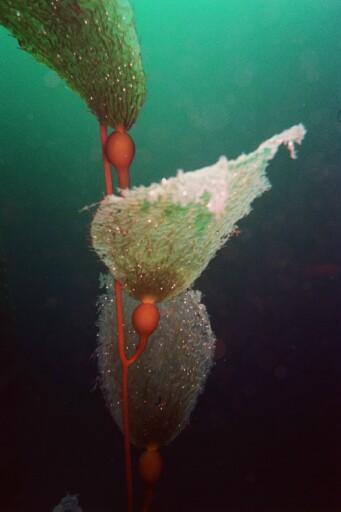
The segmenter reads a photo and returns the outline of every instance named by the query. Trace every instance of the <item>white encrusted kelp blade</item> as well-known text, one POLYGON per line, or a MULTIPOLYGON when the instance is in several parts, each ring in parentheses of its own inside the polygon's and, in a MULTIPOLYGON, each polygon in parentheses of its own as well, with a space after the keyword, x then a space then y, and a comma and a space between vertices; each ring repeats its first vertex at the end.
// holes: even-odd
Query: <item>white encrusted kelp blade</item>
MULTIPOLYGON (((144 448, 151 444, 164 445, 176 437, 189 421, 189 417, 203 388, 212 363, 215 345, 215 338, 212 332, 205 306, 200 303, 201 294, 197 291, 188 291, 175 298, 160 304, 160 323, 154 334, 150 337, 147 348, 138 361, 129 368, 129 410, 131 439, 135 445, 144 448)), ((116 423, 122 429, 121 412, 121 366, 118 354, 116 331, 116 322, 112 279, 108 279, 106 292, 100 299, 98 361, 102 391, 110 411, 116 423)), ((131 355, 135 348, 138 338, 136 332, 127 321, 125 329, 127 351, 131 355)), ((125 293, 124 298, 124 318, 131 318, 132 313, 138 302, 125 293)))
POLYGON ((273 137, 260 145, 256 151, 229 161, 223 157, 215 164, 196 171, 183 173, 181 170, 176 177, 162 180, 160 184, 153 184, 148 187, 139 187, 123 192, 123 197, 109 195, 101 202, 93 220, 91 228, 92 243, 99 256, 107 266, 115 278, 119 280, 131 294, 140 299, 150 295, 157 301, 176 295, 188 288, 201 273, 219 248, 224 244, 234 229, 238 221, 250 212, 252 201, 271 187, 265 173, 268 163, 275 155, 280 145, 284 144, 288 147, 291 157, 295 159, 294 144, 301 143, 305 134, 303 125, 297 125, 273 137))

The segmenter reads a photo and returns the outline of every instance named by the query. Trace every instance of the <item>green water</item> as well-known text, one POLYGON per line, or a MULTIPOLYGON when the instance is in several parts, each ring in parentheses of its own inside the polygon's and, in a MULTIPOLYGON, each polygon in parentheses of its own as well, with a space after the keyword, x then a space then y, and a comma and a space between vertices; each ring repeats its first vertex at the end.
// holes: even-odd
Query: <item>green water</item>
MULTIPOLYGON (((192 170, 214 162, 222 154, 234 159, 239 153, 251 151, 264 139, 298 122, 303 122, 309 131, 297 163, 275 164, 272 180, 277 180, 276 169, 282 168, 281 183, 292 187, 304 180, 309 184, 314 177, 314 168, 323 164, 327 156, 338 151, 341 125, 336 118, 341 105, 339 17, 341 13, 341 3, 337 0, 277 0, 260 0, 164 1, 133 1, 148 86, 147 100, 132 134, 136 142, 137 152, 132 171, 132 184, 146 184, 174 174, 177 169, 192 170)), ((57 226, 61 217, 74 224, 82 222, 76 212, 85 205, 96 201, 104 195, 97 122, 83 102, 61 82, 54 72, 39 64, 29 55, 18 49, 17 43, 4 29, 0 29, 0 94, 1 142, 0 146, 2 223, 7 223, 13 213, 27 223, 32 209, 38 209, 44 220, 48 217, 51 226, 57 226)))
MULTIPOLYGON (((279 130, 302 120, 311 132, 306 148, 317 135, 314 129, 324 124, 324 138, 328 129, 335 131, 335 117, 338 109, 340 41, 338 35, 341 4, 337 1, 245 0, 241 2, 232 0, 192 1, 164 1, 159 4, 151 1, 133 2, 148 84, 148 97, 138 123, 132 132, 138 149, 133 172, 133 183, 148 183, 173 174, 177 168, 192 169, 214 161, 221 153, 234 157, 242 151, 249 151, 259 142, 279 130)), ((37 63, 28 55, 17 49, 17 43, 1 30, 1 107, 3 165, 13 180, 16 173, 8 170, 8 166, 29 167, 20 171, 20 181, 26 181, 28 173, 31 186, 36 186, 42 191, 75 195, 77 190, 79 204, 99 198, 102 185, 98 176, 100 161, 96 122, 88 113, 85 105, 59 81, 52 71, 37 63), (4 148, 13 147, 13 137, 19 141, 15 159, 8 159, 4 148)))

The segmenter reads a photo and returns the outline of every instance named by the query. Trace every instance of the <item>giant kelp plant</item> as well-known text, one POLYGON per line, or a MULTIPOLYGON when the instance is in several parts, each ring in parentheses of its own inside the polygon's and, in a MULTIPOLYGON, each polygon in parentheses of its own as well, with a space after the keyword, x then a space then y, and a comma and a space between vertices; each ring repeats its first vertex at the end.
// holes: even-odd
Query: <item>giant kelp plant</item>
POLYGON ((234 230, 238 221, 249 213, 253 200, 271 187, 264 171, 282 143, 287 146, 291 156, 295 159, 295 143, 300 144, 305 136, 304 126, 297 125, 267 140, 251 153, 230 161, 223 157, 214 165, 187 173, 179 172, 177 176, 146 187, 139 187, 129 190, 129 168, 134 156, 135 146, 127 131, 136 120, 145 98, 145 79, 130 6, 126 0, 40 0, 29 2, 22 0, 0 0, 0 22, 8 28, 17 39, 21 47, 52 68, 84 99, 99 121, 103 154, 106 196, 99 204, 91 225, 92 244, 99 257, 108 268, 109 275, 102 279, 105 289, 100 299, 98 358, 102 389, 112 416, 124 433, 126 472, 129 512, 133 511, 133 490, 130 442, 144 450, 139 461, 140 474, 146 485, 144 512, 151 510, 154 488, 161 474, 162 462, 159 449, 176 437, 186 424, 212 364, 215 342, 206 308, 201 302, 201 294, 191 289, 193 283, 234 230), (117 169, 120 196, 113 194, 111 165, 117 169), (113 126, 114 130, 108 137, 107 126, 113 126))

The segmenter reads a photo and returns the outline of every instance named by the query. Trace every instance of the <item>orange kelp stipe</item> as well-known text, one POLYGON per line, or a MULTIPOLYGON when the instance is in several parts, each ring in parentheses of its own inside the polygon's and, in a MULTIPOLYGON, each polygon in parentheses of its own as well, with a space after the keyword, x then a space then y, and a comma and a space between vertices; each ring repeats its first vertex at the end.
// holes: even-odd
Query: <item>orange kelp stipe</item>
MULTIPOLYGON (((158 326, 160 315, 158 309, 151 299, 147 298, 134 310, 132 317, 132 323, 139 336, 139 341, 135 352, 129 359, 126 355, 125 350, 124 321, 122 295, 122 285, 116 279, 114 283, 117 326, 118 350, 122 368, 122 416, 124 439, 126 476, 128 499, 128 512, 133 512, 133 491, 132 470, 130 441, 129 408, 128 371, 130 365, 134 364, 146 348, 149 337, 158 326)), ((101 137, 103 153, 103 160, 105 173, 106 193, 113 194, 112 187, 110 164, 116 168, 119 186, 121 191, 129 186, 129 168, 135 155, 135 148, 133 140, 125 131, 123 126, 119 126, 108 138, 106 126, 101 125, 101 137)), ((154 455, 146 455, 144 465, 153 469, 145 470, 145 474, 157 474, 157 460, 163 461, 156 451, 154 455), (149 460, 154 460, 154 467, 152 464, 149 460)), ((145 503, 144 510, 148 511, 154 494, 153 487, 148 486, 145 503)), ((161 473, 162 464, 159 463, 161 473)), ((147 484, 149 481, 143 478, 147 484)))
POLYGON ((113 194, 112 176, 111 175, 110 162, 107 157, 105 151, 105 145, 108 137, 107 134, 107 127, 101 124, 100 127, 100 135, 102 146, 102 152, 103 162, 105 181, 105 189, 106 195, 109 195, 113 194))

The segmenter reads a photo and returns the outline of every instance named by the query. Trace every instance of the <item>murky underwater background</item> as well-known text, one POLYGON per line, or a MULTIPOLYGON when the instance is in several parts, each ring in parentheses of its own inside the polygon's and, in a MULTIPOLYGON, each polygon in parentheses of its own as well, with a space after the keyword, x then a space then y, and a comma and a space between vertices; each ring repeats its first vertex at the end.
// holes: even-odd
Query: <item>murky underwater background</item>
MULTIPOLYGON (((133 0, 148 85, 147 102, 132 133, 138 150, 132 170, 132 184, 146 184, 174 174, 179 167, 189 171, 214 162, 222 153, 231 158, 256 148, 261 141, 300 121, 309 130, 296 161, 291 161, 284 149, 270 165, 269 176, 274 188, 254 203, 254 212, 240 223, 240 235, 230 240, 195 285, 202 291, 218 340, 215 365, 188 427, 164 452, 165 472, 159 487, 156 511, 174 511, 341 511, 341 423, 340 318, 341 296, 340 216, 341 182, 341 40, 340 36, 341 2, 337 0, 165 0, 161 2, 133 0)), ((79 494, 83 512, 125 511, 125 492, 122 437, 106 410, 100 391, 94 388, 97 373, 95 360, 98 275, 103 268, 89 246, 89 213, 78 213, 81 208, 102 198, 104 189, 97 122, 80 99, 51 71, 20 50, 5 30, 0 28, 0 293, 2 338, 0 384, 1 395, 0 446, 0 511, 51 511, 67 491, 79 494)), ((142 492, 136 478, 137 496, 142 492)))

